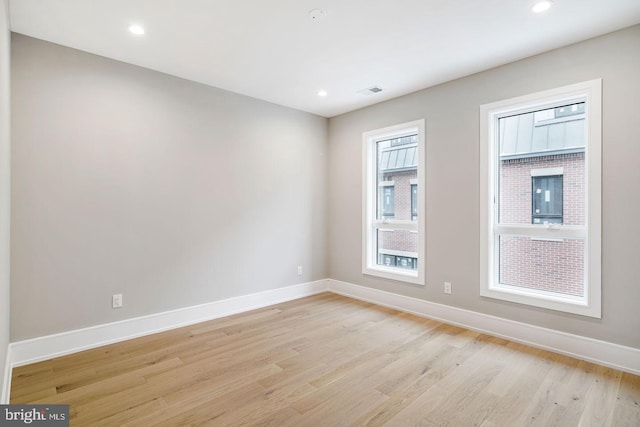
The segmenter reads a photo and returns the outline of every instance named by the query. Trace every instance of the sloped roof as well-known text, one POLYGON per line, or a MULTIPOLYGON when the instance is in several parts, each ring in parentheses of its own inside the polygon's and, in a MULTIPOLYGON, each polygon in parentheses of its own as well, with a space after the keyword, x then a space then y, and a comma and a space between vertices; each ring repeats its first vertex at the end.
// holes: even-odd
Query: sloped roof
POLYGON ((387 172, 393 170, 397 170, 416 169, 418 160, 416 153, 418 148, 414 145, 409 147, 404 147, 382 151, 380 155, 379 170, 387 172))
POLYGON ((502 159, 530 157, 563 153, 584 151, 585 143, 585 113, 539 121, 535 121, 535 112, 500 119, 500 155, 502 159))

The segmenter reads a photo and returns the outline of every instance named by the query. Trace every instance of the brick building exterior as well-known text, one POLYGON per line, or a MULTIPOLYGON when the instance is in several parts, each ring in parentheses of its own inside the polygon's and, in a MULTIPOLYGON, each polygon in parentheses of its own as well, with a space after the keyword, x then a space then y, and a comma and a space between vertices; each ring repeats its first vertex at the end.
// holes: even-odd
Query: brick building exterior
MULTIPOLYGON (((584 241, 576 240, 554 241, 536 240, 521 237, 503 236, 500 240, 500 283, 577 296, 583 296, 584 241)), ((585 221, 584 152, 502 160, 500 175, 501 183, 500 214, 500 222, 514 224, 531 224, 533 219, 533 196, 532 171, 553 170, 557 172, 562 171, 563 190, 562 199, 562 225, 583 225, 585 221)))
MULTIPOLYGON (((402 221, 415 221, 417 217, 417 199, 418 195, 417 182, 417 143, 416 136, 411 136, 390 141, 386 141, 379 146, 378 155, 378 218, 402 221)), ((417 251, 418 237, 417 232, 408 230, 379 229, 377 238, 378 248, 378 264, 408 269, 417 269, 417 251)))
MULTIPOLYGON (((584 225, 586 212, 584 132, 584 104, 576 104, 501 119, 500 147, 499 220, 500 224, 573 225, 584 225)), ((573 296, 584 297, 584 240, 540 239, 508 235, 502 235, 499 244, 499 280, 502 284, 573 296)))
MULTIPOLYGON (((388 266, 393 265, 404 268, 413 269, 417 269, 417 246, 418 236, 416 232, 403 230, 380 230, 378 236, 379 258, 379 263, 388 266)), ((412 200, 412 192, 417 191, 417 186, 415 183, 417 179, 417 169, 412 170, 385 174, 385 180, 388 182, 393 182, 394 194, 394 214, 393 218, 399 220, 411 220, 416 218, 412 213, 418 213, 413 209, 412 200)))

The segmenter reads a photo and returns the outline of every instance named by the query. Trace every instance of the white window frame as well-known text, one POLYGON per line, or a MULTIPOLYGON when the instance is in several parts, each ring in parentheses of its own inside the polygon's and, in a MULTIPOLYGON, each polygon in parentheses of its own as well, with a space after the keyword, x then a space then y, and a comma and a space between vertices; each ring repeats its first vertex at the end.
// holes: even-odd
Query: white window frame
POLYGON ((370 131, 363 133, 363 179, 362 222, 363 226, 362 239, 362 273, 365 274, 424 286, 425 276, 425 187, 426 180, 425 119, 418 120, 370 131), (418 204, 418 217, 416 221, 400 220, 376 220, 376 195, 378 190, 376 165, 377 161, 376 142, 403 136, 417 134, 418 163, 417 168, 417 183, 419 191, 418 204), (378 256, 376 245, 377 229, 409 230, 418 233, 417 246, 418 270, 411 270, 382 266, 377 264, 378 256))
POLYGON ((493 298, 597 318, 601 318, 601 203, 602 85, 601 78, 480 106, 480 182, 481 211, 480 216, 481 241, 480 296, 493 298), (581 100, 586 101, 585 168, 586 213, 584 226, 575 226, 555 224, 544 225, 524 224, 498 224, 499 163, 498 154, 498 120, 503 117, 529 112, 534 109, 543 109, 581 100), (576 297, 500 284, 498 279, 499 245, 497 240, 501 234, 506 235, 531 237, 535 239, 552 240, 576 238, 583 239, 585 243, 584 298, 576 297))

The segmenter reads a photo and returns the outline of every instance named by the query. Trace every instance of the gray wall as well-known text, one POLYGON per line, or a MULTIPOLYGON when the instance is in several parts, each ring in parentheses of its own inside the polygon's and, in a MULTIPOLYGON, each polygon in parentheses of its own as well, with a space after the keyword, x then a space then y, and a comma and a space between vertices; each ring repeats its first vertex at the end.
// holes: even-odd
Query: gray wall
POLYGON ((329 161, 330 169, 328 185, 329 227, 329 274, 331 278, 483 313, 634 347, 640 348, 640 264, 638 256, 638 243, 640 235, 640 126, 638 102, 640 98, 640 25, 434 87, 331 119, 329 125, 329 161), (600 77, 603 81, 603 251, 602 263, 603 311, 602 320, 593 319, 479 297, 479 105, 600 77), (412 120, 426 118, 427 175, 426 202, 427 206, 426 265, 427 286, 421 287, 361 275, 361 228, 362 132, 412 120), (443 295, 443 281, 452 281, 453 295, 443 295))
POLYGON ((0 393, 3 392, 1 388, 4 382, 5 365, 9 341, 10 293, 10 204, 10 146, 9 129, 10 125, 9 112, 9 84, 10 36, 8 18, 8 1, 0 0, 0 393))
POLYGON ((16 341, 261 291, 326 278, 325 204, 327 119, 19 35, 12 34, 12 293, 11 340, 16 341), (124 309, 111 310, 111 294, 124 293, 124 309), (297 277, 297 265, 305 267, 303 277, 297 277))

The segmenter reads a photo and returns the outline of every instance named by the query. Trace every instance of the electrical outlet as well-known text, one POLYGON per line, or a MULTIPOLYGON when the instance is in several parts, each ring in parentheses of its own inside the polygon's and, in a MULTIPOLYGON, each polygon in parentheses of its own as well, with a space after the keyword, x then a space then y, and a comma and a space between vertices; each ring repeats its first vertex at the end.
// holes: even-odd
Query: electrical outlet
POLYGON ((451 294, 452 292, 452 286, 450 282, 444 282, 444 293, 447 294, 451 294))
POLYGON ((297 272, 298 276, 301 276, 303 273, 303 268, 302 266, 298 266, 297 268, 297 272))
POLYGON ((116 294, 112 295, 112 307, 113 309, 120 308, 123 306, 123 298, 122 294, 116 294))

